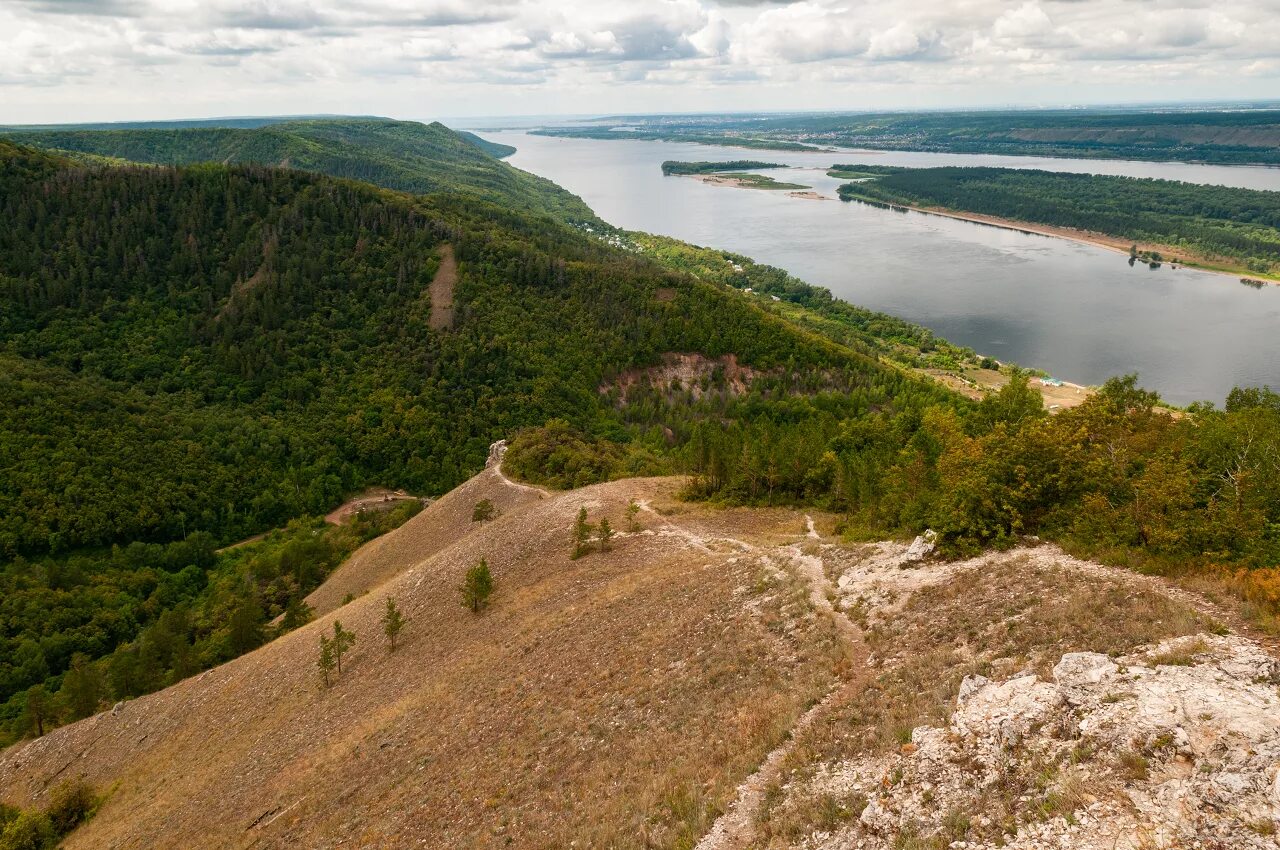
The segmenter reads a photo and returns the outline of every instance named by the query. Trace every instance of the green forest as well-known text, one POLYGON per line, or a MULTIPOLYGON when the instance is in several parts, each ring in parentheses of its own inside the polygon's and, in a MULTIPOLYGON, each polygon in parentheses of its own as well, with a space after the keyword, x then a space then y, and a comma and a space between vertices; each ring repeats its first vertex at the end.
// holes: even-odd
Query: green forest
POLYGON ((0 136, 22 144, 72 154, 87 154, 129 162, 174 165, 209 162, 289 167, 368 182, 386 188, 415 193, 447 192, 470 195, 518 211, 550 214, 567 221, 596 222, 596 217, 580 199, 547 180, 503 164, 494 159, 509 155, 515 149, 483 140, 471 134, 459 135, 438 123, 425 124, 376 118, 348 118, 288 121, 252 127, 211 126, 92 130, 56 128, 0 131, 0 136))
MULTIPOLYGON (((944 167, 921 169, 896 169, 870 180, 842 185, 838 194, 845 200, 894 205, 942 208, 1106 234, 1139 244, 1150 243, 1186 252, 1179 257, 1184 262, 1226 259, 1243 271, 1280 276, 1280 192, 1192 184, 1166 180, 983 167, 944 167)), ((871 170, 875 166, 839 166, 845 170, 871 170)), ((1179 261, 1178 255, 1162 259, 1179 261)))
MULTIPOLYGON (((734 502, 821 505, 840 513, 851 538, 938 529, 947 550, 958 554, 1036 534, 1132 567, 1216 575, 1271 618, 1280 607, 1280 397, 1266 390, 1237 390, 1221 411, 1204 404, 1173 416, 1131 379, 1116 380, 1082 407, 1050 417, 1024 379, 978 404, 914 374, 911 367, 972 361, 975 356, 916 326, 839 301, 831 293, 738 255, 609 228, 565 192, 494 160, 471 143, 444 144, 421 176, 383 170, 385 151, 375 139, 367 171, 386 181, 382 187, 343 178, 348 159, 317 159, 336 176, 271 165, 159 164, 175 130, 119 148, 84 131, 80 152, 133 158, 150 149, 150 166, 86 162, 0 140, 0 485, 0 742, 31 735, 225 660, 308 617, 301 599, 359 543, 407 518, 407 510, 329 530, 313 519, 352 493, 375 483, 426 495, 442 494, 481 468, 491 441, 513 436, 508 469, 528 479, 566 488, 629 474, 690 473, 689 497, 734 502), (678 353, 700 353, 710 365, 731 355, 754 376, 741 392, 713 365, 691 385, 640 380, 624 393, 616 379, 678 353), (446 243, 460 262, 452 329, 431 329, 428 289, 446 243), (219 552, 220 547, 275 528, 261 543, 219 552), (393 191, 402 178, 433 189, 393 191), (527 196, 514 208, 501 195, 523 190, 527 196)), ((54 135, 47 147, 67 149, 74 136, 54 135)), ((355 131, 313 131, 317 139, 355 131)))
MULTIPOLYGON (((780 385, 840 387, 842 409, 852 413, 913 398, 942 401, 942 390, 775 317, 728 288, 698 280, 548 217, 491 206, 469 194, 409 195, 295 170, 254 166, 90 167, 31 149, 0 142, 0 293, 0 555, 7 561, 0 671, 0 718, 15 736, 49 723, 41 694, 59 694, 77 658, 107 676, 120 646, 135 646, 163 617, 185 605, 187 619, 163 627, 184 633, 194 658, 175 662, 167 650, 141 679, 98 691, 104 700, 132 696, 253 642, 228 639, 214 624, 241 605, 254 624, 306 590, 311 578, 271 591, 282 570, 252 566, 231 590, 205 597, 225 562, 210 555, 216 547, 326 510, 352 492, 375 482, 429 495, 445 492, 481 468, 491 441, 559 419, 587 439, 622 446, 636 469, 670 469, 666 421, 687 433, 697 416, 736 416, 734 399, 623 412, 596 389, 624 369, 652 364, 670 350, 730 354, 779 376, 780 385), (431 330, 427 289, 447 241, 461 264, 452 331, 431 330)), ((58 717, 75 717, 62 696, 55 696, 58 717)))

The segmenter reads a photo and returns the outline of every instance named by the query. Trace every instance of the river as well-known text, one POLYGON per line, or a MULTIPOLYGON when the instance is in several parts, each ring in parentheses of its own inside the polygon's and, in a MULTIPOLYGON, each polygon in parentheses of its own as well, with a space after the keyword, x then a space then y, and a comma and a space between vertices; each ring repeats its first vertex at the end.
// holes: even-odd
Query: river
POLYGON ((840 181, 824 175, 833 162, 869 162, 892 165, 995 165, 1174 179, 1280 191, 1280 169, 1159 163, 896 152, 780 152, 638 140, 604 141, 546 137, 506 131, 482 133, 487 138, 517 147, 510 164, 548 178, 582 197, 601 217, 617 226, 672 236, 696 244, 731 250, 782 268, 849 301, 924 325, 950 340, 999 359, 1041 368, 1069 381, 1097 385, 1112 376, 1137 372, 1141 383, 1177 405, 1205 399, 1220 403, 1233 386, 1280 385, 1280 287, 1248 288, 1231 277, 1184 269, 1131 267, 1123 255, 1099 247, 924 214, 896 212, 833 199, 840 181), (711 186, 687 177, 663 177, 659 164, 666 160, 760 159, 797 168, 774 176, 810 186, 829 200, 802 199, 778 192, 711 186))

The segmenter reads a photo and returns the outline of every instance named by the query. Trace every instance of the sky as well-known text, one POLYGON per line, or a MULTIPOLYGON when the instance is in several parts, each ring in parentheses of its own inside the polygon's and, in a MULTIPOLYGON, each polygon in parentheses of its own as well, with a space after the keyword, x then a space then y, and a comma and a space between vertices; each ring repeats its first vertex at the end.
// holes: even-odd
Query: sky
POLYGON ((405 119, 538 114, 609 114, 646 112, 894 109, 1072 105, 1222 99, 1273 99, 1280 95, 1280 0, 921 0, 762 2, 755 0, 222 0, 0 0, 0 123, 57 123, 256 115, 375 114, 405 119))

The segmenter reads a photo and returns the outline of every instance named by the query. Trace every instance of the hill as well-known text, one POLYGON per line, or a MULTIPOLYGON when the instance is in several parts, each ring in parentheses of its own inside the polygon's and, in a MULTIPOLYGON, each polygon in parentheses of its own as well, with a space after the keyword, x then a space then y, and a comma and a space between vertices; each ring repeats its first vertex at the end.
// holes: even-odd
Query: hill
POLYGON ((201 163, 248 164, 290 167, 364 181, 395 190, 420 194, 442 192, 465 193, 515 210, 553 215, 567 221, 594 222, 597 218, 581 200, 551 182, 495 160, 510 153, 505 147, 457 135, 443 125, 372 118, 346 118, 280 121, 259 126, 170 126, 127 129, 72 129, 0 130, 0 135, 23 145, 117 158, 133 162, 173 165, 201 163))
MULTIPOLYGON (((426 495, 446 492, 480 467, 493 440, 555 422, 583 446, 577 453, 610 460, 581 480, 673 469, 698 422, 756 418, 773 405, 790 429, 814 422, 812 446, 842 418, 951 398, 860 351, 831 343, 761 309, 731 289, 680 274, 548 217, 492 207, 469 193, 413 196, 291 169, 208 164, 186 167, 83 167, 41 151, 6 145, 0 167, 0 209, 9 223, 0 237, 0 551, 7 562, 0 572, 0 715, 8 737, 38 729, 31 712, 45 693, 59 692, 78 656, 106 699, 133 697, 234 654, 226 643, 206 643, 222 627, 201 622, 200 608, 216 619, 243 612, 242 648, 258 645, 261 626, 309 593, 295 555, 246 567, 206 605, 210 550, 301 517, 322 515, 352 492, 379 483, 426 495), (750 385, 687 397, 661 393, 637 405, 617 405, 606 390, 626 370, 654 368, 672 353, 735 358, 758 376, 750 385), (433 325, 433 283, 444 268, 452 280, 450 323, 433 325)), ((55 713, 69 720, 93 708, 90 703, 55 713)))
POLYGON ((1152 579, 1072 559, 1049 546, 939 564, 898 543, 848 545, 829 536, 836 518, 781 509, 714 508, 677 501, 678 479, 629 479, 561 493, 513 485, 495 464, 382 540, 400 551, 353 601, 263 648, 210 672, 5 751, 0 758, 0 794, 11 805, 42 805, 58 782, 85 782, 107 794, 100 810, 64 847, 392 846, 690 848, 923 845, 1137 848, 1144 833, 1261 849, 1269 839, 1257 826, 1280 816, 1268 789, 1280 731, 1275 725, 1274 660, 1247 637, 1218 635, 1238 625, 1230 613, 1152 579), (358 637, 330 687, 315 669, 319 639, 338 620, 358 637), (581 508, 620 529, 609 548, 570 558, 573 519, 581 508), (477 616, 458 603, 462 574, 483 557, 497 580, 490 606, 477 616), (409 618, 397 650, 388 652, 378 622, 390 596, 409 618), (483 498, 504 506, 496 520, 474 523, 463 508, 483 498), (626 506, 640 505, 633 530, 626 506))
POLYGON ((459 137, 469 142, 495 158, 502 159, 507 157, 516 152, 516 147, 490 141, 468 131, 455 131, 459 137))

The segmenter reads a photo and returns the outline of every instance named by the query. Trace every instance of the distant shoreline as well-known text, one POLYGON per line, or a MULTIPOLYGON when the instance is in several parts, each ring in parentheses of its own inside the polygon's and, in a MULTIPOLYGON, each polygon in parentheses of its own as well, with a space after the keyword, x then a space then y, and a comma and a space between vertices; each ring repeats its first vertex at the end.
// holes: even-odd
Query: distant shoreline
MULTIPOLYGON (((1133 242, 1116 236, 1071 228, 1051 226, 977 213, 954 210, 942 207, 922 207, 897 203, 873 203, 854 197, 851 201, 947 218, 1035 235, 1062 239, 1103 248, 1128 255, 1133 242)), ((1244 279, 1260 280, 1269 285, 1280 285, 1280 280, 1248 269, 1225 266, 1205 257, 1187 253, 1182 249, 1169 246, 1138 244, 1140 251, 1155 251, 1167 257, 1177 255, 1179 261, 1175 263, 1167 259, 1160 261, 1174 268, 1183 267, 1210 274, 1233 278, 1238 282, 1244 279)), ((1147 263, 1140 259, 1135 262, 1147 263)))

